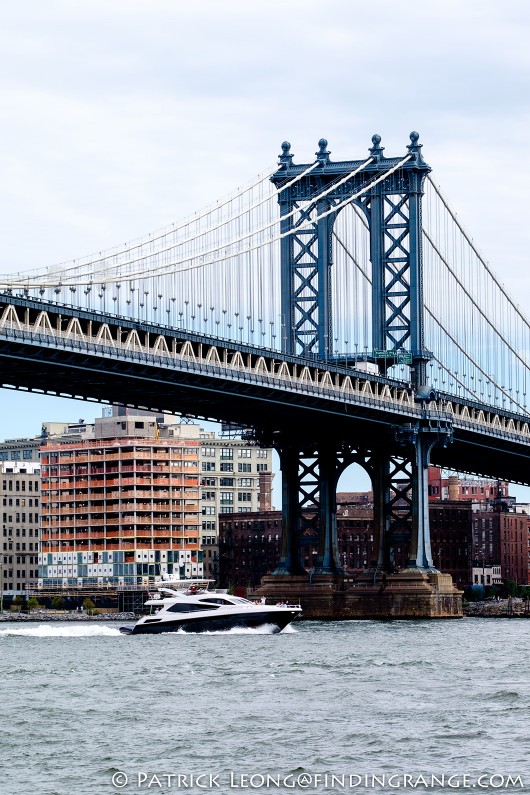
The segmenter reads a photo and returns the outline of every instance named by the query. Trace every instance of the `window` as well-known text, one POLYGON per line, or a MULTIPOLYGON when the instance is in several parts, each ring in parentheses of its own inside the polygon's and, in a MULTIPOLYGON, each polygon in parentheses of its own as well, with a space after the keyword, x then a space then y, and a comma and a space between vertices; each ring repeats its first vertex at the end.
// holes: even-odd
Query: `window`
POLYGON ((233 603, 232 601, 218 597, 206 597, 199 600, 202 602, 206 602, 210 604, 223 605, 232 605, 233 603))
POLYGON ((250 492, 239 492, 238 495, 238 501, 241 502, 250 502, 252 498, 252 496, 250 492))
POLYGON ((233 464, 231 463, 221 463, 220 466, 220 471, 225 472, 233 472, 233 464))
POLYGON ((0 451, 0 460, 6 461, 8 458, 8 452, 4 451, 0 451))
POLYGON ((202 509, 202 515, 215 515, 216 513, 215 506, 203 506, 202 509))
POLYGON ((202 500, 214 500, 215 498, 215 492, 211 491, 203 491, 202 494, 202 500))
POLYGON ((32 458, 32 450, 30 449, 24 449, 23 452, 23 459, 27 460, 31 460, 32 458))
POLYGON ((238 457, 241 458, 251 458, 251 449, 239 449, 238 453, 238 457))
POLYGON ((168 607, 168 611, 176 613, 181 612, 189 613, 187 612, 197 612, 207 610, 213 610, 218 609, 218 605, 200 605, 196 603, 195 604, 186 602, 180 604, 178 603, 168 607))
POLYGON ((238 463, 238 472, 245 472, 250 473, 251 471, 251 464, 249 463, 238 463))
POLYGON ((221 459, 225 459, 232 460, 233 458, 233 449, 231 448, 221 448, 221 459))
POLYGON ((233 493, 231 492, 221 492, 221 503, 233 503, 233 493))
POLYGON ((202 485, 204 486, 213 487, 211 486, 216 486, 216 478, 204 478, 202 481, 202 485))
POLYGON ((20 451, 11 451, 11 460, 20 460, 20 451))
POLYGON ((243 487, 253 487, 253 479, 251 478, 239 478, 238 481, 238 486, 243 487))
POLYGON ((205 457, 215 457, 215 448, 213 447, 203 447, 202 450, 202 456, 205 457))
POLYGON ((258 463, 256 466, 256 471, 257 473, 269 471, 269 465, 264 463, 258 463))
POLYGON ((215 471, 215 463, 213 462, 202 462, 202 471, 204 472, 215 471))
POLYGON ((264 449, 258 449, 256 452, 256 457, 259 458, 268 458, 268 450, 264 449))
POLYGON ((223 477, 221 478, 220 479, 220 486, 223 487, 233 487, 236 479, 232 478, 223 477))

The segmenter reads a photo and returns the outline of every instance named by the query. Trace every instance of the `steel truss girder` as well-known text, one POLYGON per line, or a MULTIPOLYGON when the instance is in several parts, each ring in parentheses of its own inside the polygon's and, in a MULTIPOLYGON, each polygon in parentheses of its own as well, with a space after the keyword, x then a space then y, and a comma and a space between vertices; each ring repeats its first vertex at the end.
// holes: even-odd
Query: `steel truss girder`
MULTIPOLYGON (((296 180, 297 176, 308 169, 307 165, 293 165, 290 144, 283 143, 279 170, 270 178, 278 188, 284 188, 279 194, 282 240, 281 246, 282 316, 282 345, 285 353, 327 358, 333 355, 331 288, 331 270, 333 262, 332 232, 337 213, 322 214, 355 195, 355 202, 365 214, 369 225, 372 272, 372 349, 394 351, 404 347, 412 352, 411 380, 417 389, 426 388, 426 362, 430 357, 424 349, 421 205, 424 178, 431 168, 423 161, 417 133, 411 133, 410 160, 372 188, 370 183, 396 166, 400 159, 383 157, 379 135, 372 138, 371 163, 334 189, 332 185, 362 165, 362 161, 331 163, 324 138, 319 143, 318 168, 296 180), (299 227, 308 220, 312 226, 302 232, 299 227), (318 199, 318 194, 332 187, 323 199, 318 199)), ((378 365, 383 371, 387 365, 382 358, 378 365)))
POLYGON ((366 467, 369 456, 364 450, 352 445, 337 445, 322 441, 308 445, 299 439, 283 436, 274 443, 279 454, 282 477, 282 547, 280 563, 273 574, 280 575, 296 575, 304 573, 303 552, 305 545, 318 540, 317 556, 313 570, 315 574, 339 574, 343 571, 339 560, 337 539, 336 496, 337 483, 343 471, 354 461, 366 467))
POLYGON ((286 433, 275 437, 274 444, 280 456, 283 495, 282 548, 280 563, 274 573, 278 575, 299 575, 304 573, 303 554, 304 546, 318 539, 318 553, 312 569, 315 574, 343 574, 338 554, 336 489, 340 475, 352 462, 361 465, 371 476, 374 495, 374 534, 373 557, 370 564, 372 571, 394 571, 396 564, 393 552, 398 544, 409 548, 408 568, 435 571, 431 554, 428 501, 428 468, 432 449, 436 446, 446 447, 452 439, 452 425, 446 420, 429 421, 395 427, 395 439, 403 448, 403 454, 388 454, 381 446, 372 450, 355 445, 339 445, 330 440, 319 440, 310 444, 286 433))

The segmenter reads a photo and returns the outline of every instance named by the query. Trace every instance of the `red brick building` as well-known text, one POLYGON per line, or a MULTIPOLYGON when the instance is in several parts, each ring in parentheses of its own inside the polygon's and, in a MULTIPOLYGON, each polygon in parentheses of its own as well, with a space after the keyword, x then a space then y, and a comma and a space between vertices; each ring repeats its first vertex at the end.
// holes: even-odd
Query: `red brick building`
POLYGON ((428 475, 429 502, 433 502, 445 500, 457 501, 462 500, 477 502, 491 502, 497 500, 509 500, 509 482, 491 479, 464 478, 454 475, 444 477, 442 468, 430 465, 428 475))
POLYGON ((529 533, 528 518, 527 514, 509 513, 502 513, 500 517, 500 537, 501 569, 503 578, 511 580, 520 585, 530 585, 529 568, 529 533))
MULTIPOLYGON (((262 577, 273 572, 280 559, 282 531, 282 516, 280 511, 263 513, 231 514, 220 517, 219 555, 220 559, 220 583, 224 588, 230 584, 241 587, 258 587, 262 577)), ((456 584, 461 587, 471 583, 472 515, 470 503, 457 502, 431 506, 431 528, 434 563, 446 572, 451 573, 456 584)), ((354 577, 369 568, 374 555, 373 509, 359 504, 343 503, 338 505, 337 516, 337 531, 339 559, 347 574, 354 577)), ((301 539, 303 565, 308 571, 315 566, 318 549, 318 542, 315 532, 306 532, 301 539)), ((405 567, 408 559, 408 542, 404 541, 394 550, 397 567, 405 567)))

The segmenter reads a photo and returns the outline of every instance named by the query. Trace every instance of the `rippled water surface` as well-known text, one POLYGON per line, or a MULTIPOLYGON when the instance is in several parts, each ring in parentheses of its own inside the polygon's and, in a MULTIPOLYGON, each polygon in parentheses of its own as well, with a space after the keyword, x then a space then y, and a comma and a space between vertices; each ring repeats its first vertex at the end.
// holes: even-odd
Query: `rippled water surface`
POLYGON ((450 786, 406 789, 377 784, 342 788, 330 780, 330 774, 419 774, 520 775, 525 786, 499 787, 500 778, 474 792, 530 792, 530 620, 465 619, 445 622, 387 622, 298 623, 293 630, 275 635, 247 631, 206 635, 121 636, 113 624, 3 625, 0 629, 0 666, 2 731, 0 792, 16 795, 101 795, 105 793, 234 792, 455 792, 450 786), (289 784, 303 773, 328 775, 328 780, 302 779, 294 790, 289 784), (259 775, 284 776, 284 784, 261 785, 259 775), (210 787, 207 778, 190 787, 190 774, 218 775, 210 787), (187 774, 187 779, 163 778, 169 774, 187 774), (240 775, 256 775, 251 784, 240 775))

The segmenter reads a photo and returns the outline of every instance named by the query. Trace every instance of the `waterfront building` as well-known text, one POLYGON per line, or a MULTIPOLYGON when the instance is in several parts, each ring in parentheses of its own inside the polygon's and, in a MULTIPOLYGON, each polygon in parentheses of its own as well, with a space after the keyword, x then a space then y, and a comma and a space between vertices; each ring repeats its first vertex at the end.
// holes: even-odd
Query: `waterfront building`
POLYGON ((42 502, 42 533, 39 566, 39 587, 145 585, 157 575, 203 576, 202 555, 200 548, 199 475, 198 426, 159 423, 155 416, 143 414, 116 414, 95 421, 92 439, 68 440, 67 436, 50 441, 41 448, 42 502))
POLYGON ((503 578, 513 581, 518 585, 530 585, 530 563, 529 559, 530 547, 528 515, 519 513, 502 513, 500 517, 500 526, 501 568, 503 578))
POLYGON ((40 524, 40 467, 38 462, 0 462, 0 497, 2 505, 2 534, 0 554, 0 587, 5 597, 25 596, 30 581, 37 577, 38 571, 39 532, 40 524))
POLYGON ((472 571, 472 585, 483 585, 487 587, 494 586, 500 586, 503 584, 501 570, 501 566, 473 566, 472 571))
MULTIPOLYGON (((429 514, 431 534, 431 548, 434 565, 442 572, 451 574, 455 587, 463 588, 472 584, 472 558, 474 523, 476 514, 472 511, 472 503, 468 500, 446 500, 430 504, 429 509, 429 514)), ((495 560, 499 563, 499 557, 495 560)))
MULTIPOLYGON (((258 588, 262 577, 273 572, 280 558, 282 533, 282 512, 269 510, 243 514, 225 514, 220 517, 219 555, 220 559, 220 582, 223 587, 230 585, 248 588, 258 588)), ((361 572, 369 566, 373 553, 373 508, 366 505, 370 497, 370 493, 356 493, 351 502, 349 493, 337 494, 337 529, 339 557, 347 575, 361 572)), ((301 536, 301 552, 303 565, 309 571, 315 566, 318 550, 318 539, 316 531, 311 528, 314 511, 309 508, 306 514, 308 528, 301 536)))
MULTIPOLYGON (((445 501, 430 504, 431 545, 434 565, 444 572, 450 573, 456 586, 462 588, 473 584, 476 567, 490 569, 491 584, 498 582, 501 562, 500 526, 506 521, 507 531, 512 526, 514 514, 490 510, 477 510, 471 500, 445 501)), ((274 570, 280 558, 282 530, 282 514, 277 511, 242 515, 231 514, 220 516, 220 581, 222 586, 258 587, 262 577, 274 570)), ((355 577, 368 569, 374 557, 373 509, 368 492, 365 496, 356 493, 351 502, 345 494, 337 495, 337 535, 339 560, 347 576, 355 577)), ((306 531, 301 540, 303 566, 309 571, 315 566, 318 544, 317 533, 306 531)), ((396 568, 404 568, 407 564, 409 551, 407 538, 395 543, 393 552, 396 568)), ((513 539, 507 558, 515 560, 516 553, 521 557, 520 527, 517 545, 513 539)), ((315 513, 309 510, 306 518, 311 519, 315 513)), ((528 545, 525 554, 528 560, 528 545)))
POLYGON ((254 446, 244 439, 228 438, 217 438, 215 432, 200 430, 201 480, 201 545, 204 552, 204 575, 217 581, 220 575, 219 564, 219 523, 226 514, 243 514, 271 511, 272 469, 272 450, 254 446))

